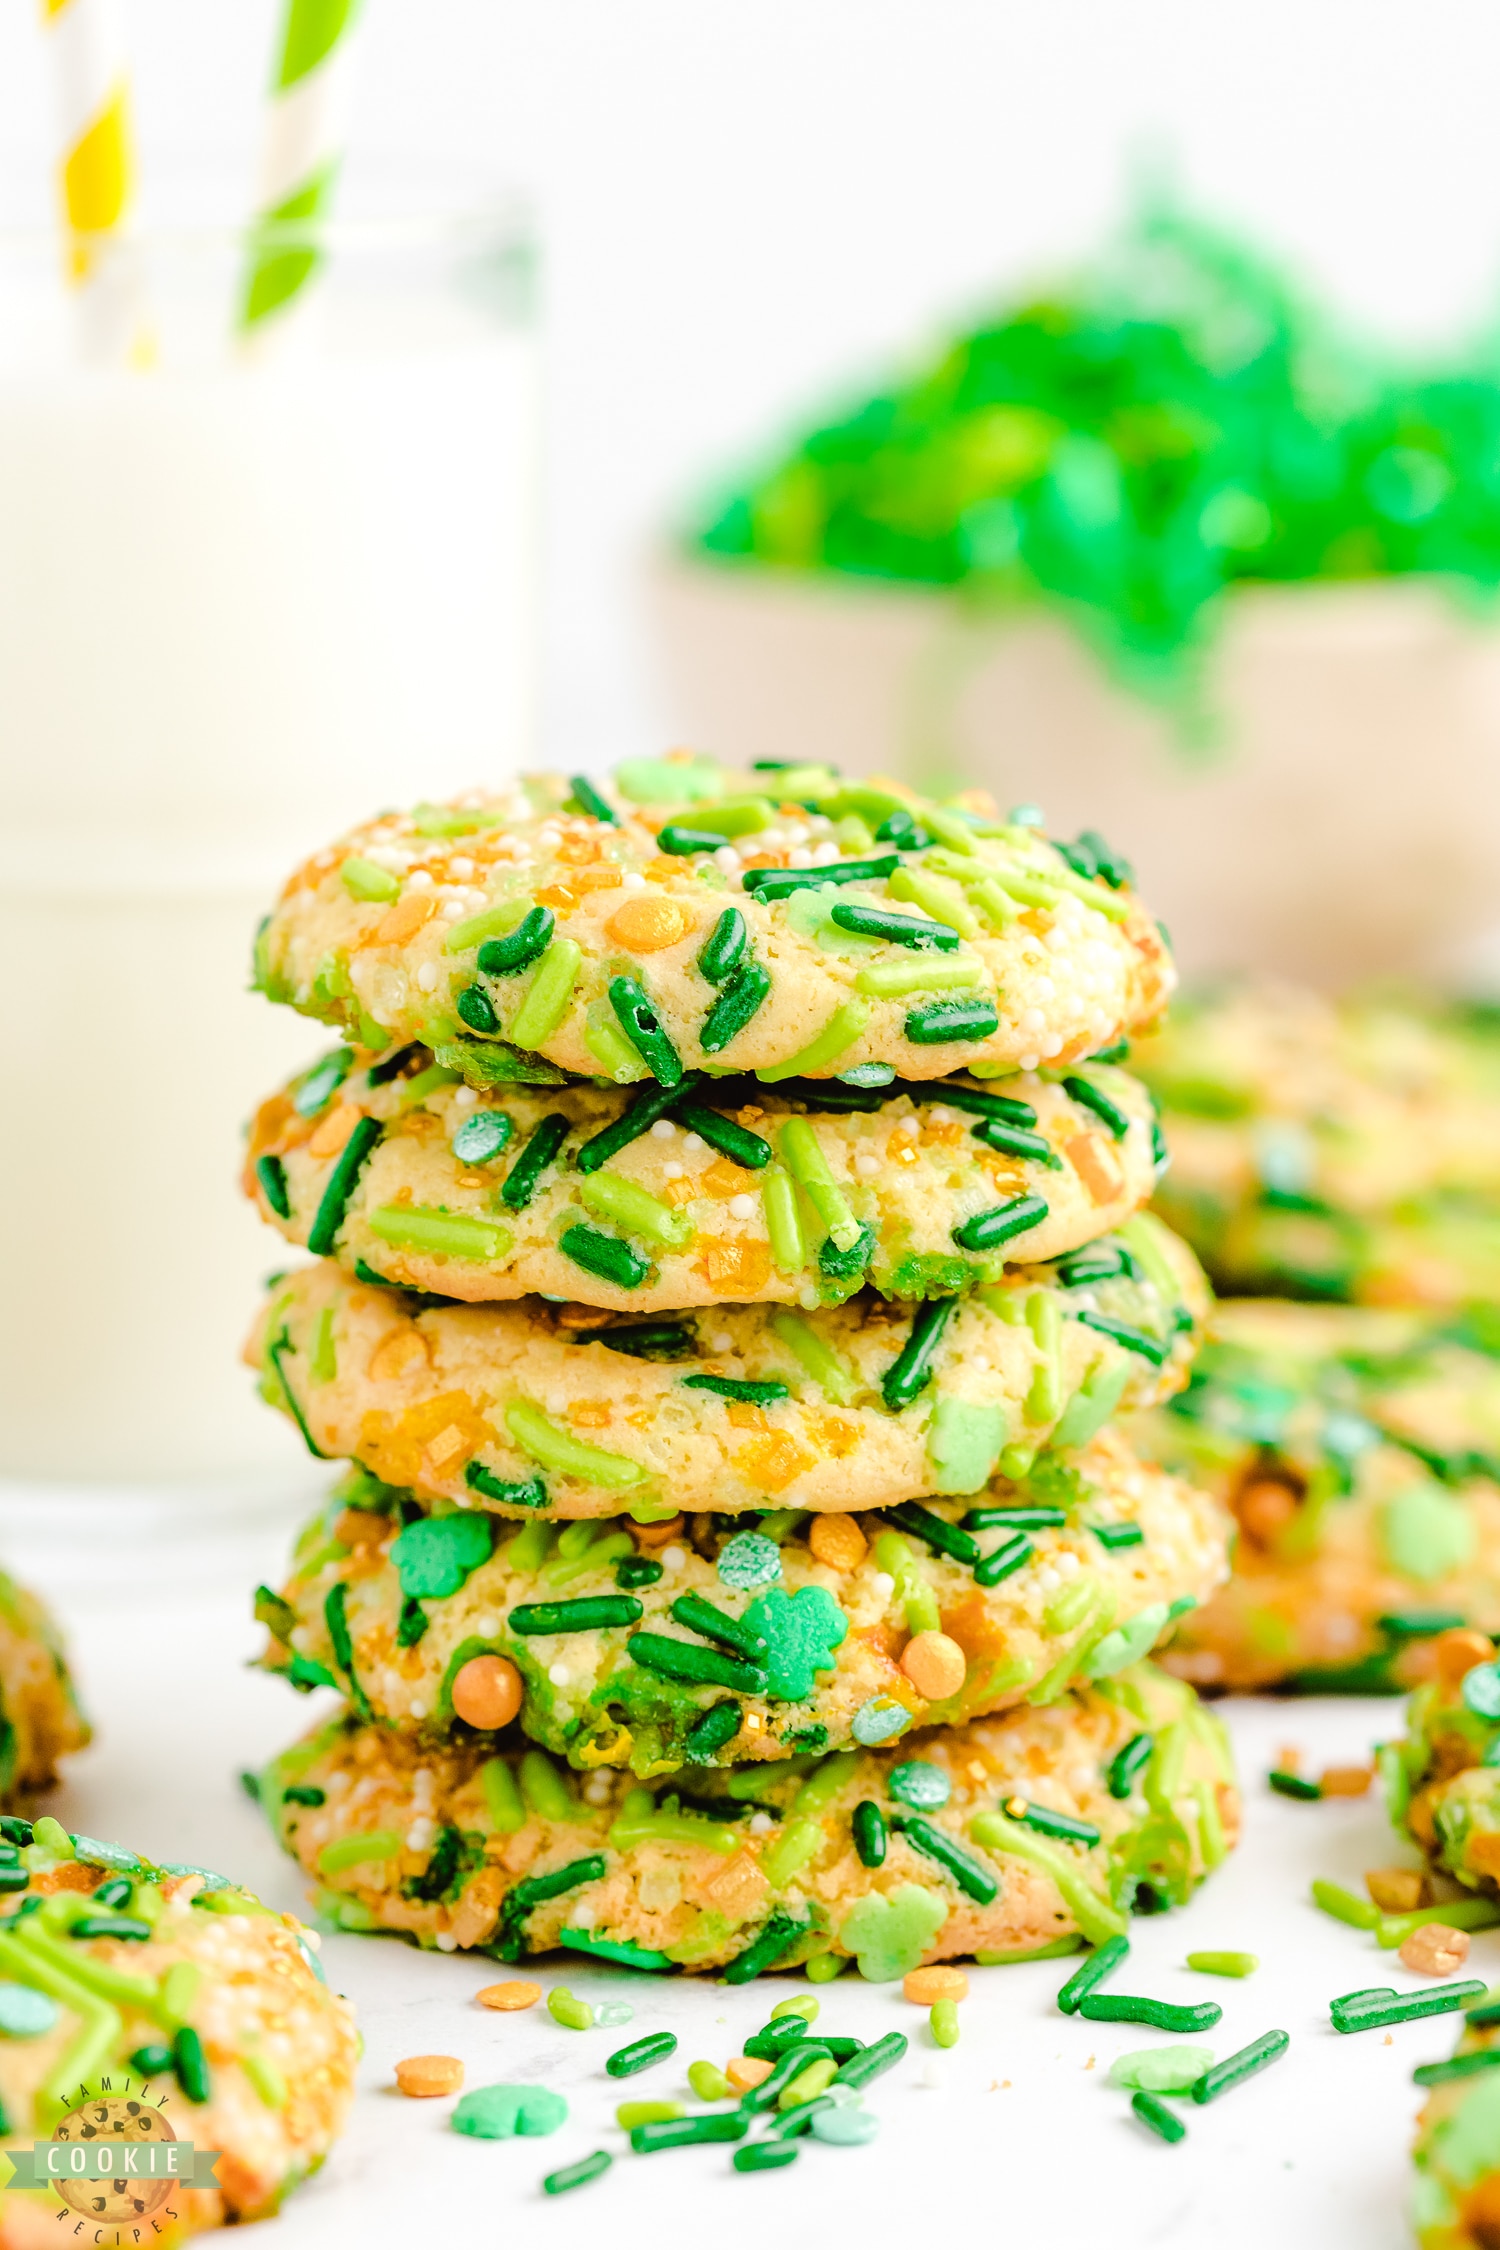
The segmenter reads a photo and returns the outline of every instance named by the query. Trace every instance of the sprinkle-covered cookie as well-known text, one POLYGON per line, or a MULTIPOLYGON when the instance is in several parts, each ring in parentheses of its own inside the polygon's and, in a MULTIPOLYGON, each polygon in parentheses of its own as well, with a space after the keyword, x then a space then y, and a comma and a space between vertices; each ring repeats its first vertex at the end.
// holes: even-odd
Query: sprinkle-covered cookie
POLYGON ((1123 1071, 1096 1063, 1061 1076, 852 1088, 833 1080, 761 1084, 686 1074, 674 1089, 506 1086, 481 1095, 419 1047, 389 1062, 339 1048, 263 1105, 252 1126, 244 1178, 263 1215, 290 1240, 336 1256, 346 1271, 468 1301, 515 1298, 534 1291, 624 1310, 654 1311, 724 1302, 838 1303, 866 1283, 896 1298, 953 1294, 999 1276, 1006 1262, 1051 1260, 1128 1221, 1149 1196, 1157 1174, 1152 1110, 1143 1089, 1123 1071))
POLYGON ((854 1959, 867 1979, 894 1982, 924 1962, 977 1953, 981 1960, 1035 1958, 1122 1933, 1132 1907, 1183 1903, 1236 1839, 1238 1803, 1223 1727, 1187 1688, 1146 1664, 1047 1706, 909 1738, 893 1751, 856 1750, 735 1770, 709 1768, 643 1781, 603 1768, 581 1780, 539 1750, 428 1743, 344 1716, 276 1759, 261 1780, 262 1801, 279 1836, 313 1880, 320 1909, 350 1930, 395 1930, 443 1950, 483 1946, 508 1959, 563 1949, 648 1969, 718 1971, 734 1984, 830 1955, 854 1959))
POLYGON ((268 996, 339 1027, 366 1049, 420 1041, 479 1088, 517 1079, 545 1083, 558 1069, 623 1084, 647 1078, 670 1087, 690 1068, 816 1078, 860 1072, 924 1079, 976 1064, 1005 1073, 1080 1062, 1152 1021, 1170 994, 1174 976, 1163 937, 1131 888, 1129 869, 1096 837, 1067 846, 959 801, 942 808, 896 785, 839 782, 826 768, 758 769, 747 776, 687 756, 626 762, 603 784, 543 774, 500 791, 377 818, 310 859, 293 878, 256 940, 255 982, 268 996))
POLYGON ((21 1808, 57 1780, 57 1760, 87 1745, 91 1732, 78 1704, 59 1632, 41 1600, 0 1571, 0 1811, 21 1808))
POLYGON ((589 1516, 786 1507, 852 1511, 937 1493, 977 1493, 997 1467, 1022 1474, 1043 1444, 1081 1444, 1119 1407, 1162 1397, 1184 1379, 1204 1305, 1200 1274, 1179 1242, 1143 1214, 1126 1239, 1108 1237, 1056 1265, 1017 1269, 995 1287, 902 1309, 869 1294, 821 1311, 728 1306, 646 1322, 528 1299, 512 1305, 454 1305, 351 1280, 329 1260, 292 1272, 276 1282, 246 1348, 267 1399, 294 1417, 320 1456, 351 1456, 385 1482, 483 1511, 589 1516))
POLYGON ((261 1589, 256 1610, 273 1637, 264 1662, 301 1686, 336 1685, 366 1717, 435 1734, 494 1731, 515 1719, 529 1737, 581 1767, 616 1764, 646 1774, 893 1740, 914 1726, 947 1725, 1120 1672, 1154 1648, 1183 1613, 1212 1594, 1227 1570, 1226 1518, 1206 1494, 1137 1462, 1111 1430, 1071 1456, 1043 1455, 1028 1481, 999 1483, 974 1505, 926 1501, 880 1516, 765 1516, 748 1532, 739 1518, 701 1515, 671 1531, 614 1520, 512 1527, 469 1512, 433 1513, 355 1470, 304 1534, 282 1593, 261 1589))

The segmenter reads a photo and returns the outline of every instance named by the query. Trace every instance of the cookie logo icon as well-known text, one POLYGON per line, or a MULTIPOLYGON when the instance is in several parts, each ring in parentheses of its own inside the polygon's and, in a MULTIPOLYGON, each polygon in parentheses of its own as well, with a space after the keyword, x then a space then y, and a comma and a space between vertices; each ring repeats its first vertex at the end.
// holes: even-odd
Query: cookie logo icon
MULTIPOLYGON (((112 2170, 100 2177, 58 2175, 53 2182, 64 2203, 74 2212, 103 2226, 125 2227, 151 2216, 165 2203, 182 2178, 112 2170)), ((78 2105, 60 2120, 51 2137, 55 2143, 87 2147, 103 2142, 122 2143, 127 2149, 149 2143, 175 2143, 176 2137, 160 2109, 142 2100, 100 2095, 78 2105)))

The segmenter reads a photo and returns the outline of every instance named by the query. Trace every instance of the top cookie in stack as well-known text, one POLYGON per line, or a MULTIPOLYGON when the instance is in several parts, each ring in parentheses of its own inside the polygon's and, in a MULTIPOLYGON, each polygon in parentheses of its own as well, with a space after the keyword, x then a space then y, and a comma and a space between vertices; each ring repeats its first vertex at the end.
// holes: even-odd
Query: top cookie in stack
POLYGON ((245 1176, 267 1219, 321 1260, 278 1279, 249 1346, 269 1399, 295 1418, 315 1451, 356 1463, 283 1592, 262 1598, 277 1668, 340 1686, 362 1722, 445 1735, 520 1727, 576 1765, 628 1764, 641 1774, 879 1744, 1110 1676, 1140 1658, 1224 1573, 1223 1522, 1210 1502, 1135 1462, 1105 1423, 1183 1382, 1207 1299, 1191 1255, 1144 1212, 1161 1152, 1149 1099, 1111 1057, 1163 1006, 1173 975, 1162 937, 1100 839, 1053 845, 1032 824, 807 767, 733 775, 689 757, 626 763, 605 784, 540 776, 500 794, 383 817, 306 863, 258 937, 257 980, 268 995, 340 1026, 348 1041, 261 1108, 245 1176))

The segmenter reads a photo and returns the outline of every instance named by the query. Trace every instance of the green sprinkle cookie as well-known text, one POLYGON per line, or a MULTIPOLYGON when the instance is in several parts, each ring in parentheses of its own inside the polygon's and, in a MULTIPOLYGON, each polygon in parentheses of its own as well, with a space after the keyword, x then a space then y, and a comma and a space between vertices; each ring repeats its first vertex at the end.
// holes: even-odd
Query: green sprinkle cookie
POLYGON ((21 1809, 57 1781, 57 1761, 88 1744, 91 1732, 77 1702, 60 1635, 42 1601, 0 1571, 0 1812, 21 1809))
POLYGON ((828 1079, 869 1068, 919 1080, 978 1065, 998 1073, 1077 1065, 1153 1020, 1175 982, 1167 947, 1120 862, 1079 864, 1032 825, 1009 823, 961 803, 941 807, 895 784, 842 783, 827 769, 736 774, 687 755, 629 761, 597 786, 546 774, 454 803, 379 817, 313 857, 293 877, 255 942, 256 986, 371 1048, 421 1043, 478 1089, 575 1075, 672 1087, 701 1069, 828 1079))
POLYGON ((921 1736, 916 1754, 946 1770, 952 1789, 943 1808, 913 1815, 889 1791, 889 1772, 910 1751, 804 1754, 769 1765, 639 1779, 609 1770, 574 1776, 535 1749, 421 1742, 344 1714, 271 1764, 260 1796, 279 1838, 313 1880, 321 1910, 346 1929, 398 1931, 437 1948, 484 1947, 505 1961, 560 1949, 642 1969, 716 1971, 735 1984, 769 1970, 855 1957, 864 1976, 894 1982, 922 1963, 966 1954, 1017 1959, 1123 1933, 1132 1907, 1182 1904, 1235 1840, 1239 1808, 1222 1727, 1187 1688, 1145 1665, 1041 1706, 921 1736), (1157 1744, 1152 1767, 1126 1800, 1113 1796, 1105 1778, 1122 1744, 1144 1727, 1157 1744), (852 1816, 865 1801, 887 1807, 890 1846, 880 1867, 865 1866, 853 1845, 852 1816), (1069 1840, 1046 1836, 1011 1811, 1022 1791, 1071 1820, 1069 1840))
MULTIPOLYGON (((880 1515, 777 1518, 778 1538, 735 1530, 733 1517, 702 1514, 667 1539, 624 1518, 515 1526, 475 1512, 416 1516, 414 1501, 356 1470, 303 1533, 292 1574, 278 1595, 263 1588, 256 1610, 273 1637, 263 1663, 306 1687, 331 1678, 379 1722, 435 1735, 506 1723, 515 1707, 488 1701, 497 1677, 514 1668, 522 1729, 576 1766, 628 1765, 638 1773, 779 1757, 953 1723, 1120 1671, 1171 1633, 1181 1612, 1210 1597, 1226 1571, 1225 1519, 1206 1494, 1137 1463, 1109 1429, 1081 1450, 1040 1456, 1028 1484, 996 1483, 975 1510, 956 1500, 880 1515), (984 1561, 1020 1537, 1027 1555, 991 1585, 984 1561), (1137 1543, 1101 1543, 1101 1525, 1137 1525, 1137 1543), (1026 1507, 1036 1489, 1057 1494, 1066 1505, 1026 1507), (735 1567, 749 1543, 759 1552, 753 1575, 735 1567), (1033 1525, 1022 1535, 1005 1527, 1012 1514, 1033 1525), (972 1535, 961 1528, 967 1513, 984 1520, 972 1535), (871 1735, 870 1705, 888 1714, 871 1735), (949 1535, 971 1560, 944 1551, 949 1535)), ((945 1768, 910 1759, 892 1769, 892 1796, 910 1812, 940 1811, 951 1785, 945 1768)))
POLYGON ((1149 1404, 1184 1379, 1205 1302, 1200 1275, 1175 1238, 1143 1214, 1127 1230, 1054 1265, 1016 1269, 991 1288, 906 1310, 865 1292, 844 1305, 817 1310, 724 1306, 648 1325, 579 1306, 450 1304, 352 1280, 327 1260, 279 1279, 246 1349, 266 1398, 293 1418, 318 1456, 351 1456, 385 1482, 468 1507, 574 1516, 781 1508, 848 1511, 939 1493, 978 1493, 995 1470, 1028 1466, 1043 1444, 1082 1444, 1119 1406, 1149 1404))
POLYGON ((1450 2058, 1418 2066, 1412 2075, 1427 2095, 1418 2116, 1413 2158, 1416 2173, 1410 2218, 1420 2250, 1481 2250, 1500 2239, 1500 2035, 1495 2024, 1471 2018, 1450 2058))

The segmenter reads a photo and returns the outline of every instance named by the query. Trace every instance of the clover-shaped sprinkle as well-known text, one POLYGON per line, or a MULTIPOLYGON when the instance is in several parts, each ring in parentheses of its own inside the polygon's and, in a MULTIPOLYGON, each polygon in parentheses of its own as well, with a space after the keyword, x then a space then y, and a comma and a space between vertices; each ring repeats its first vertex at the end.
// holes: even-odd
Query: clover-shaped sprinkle
POLYGON ((776 1543, 762 1534, 746 1531, 730 1537, 721 1551, 717 1561, 717 1573, 721 1583, 734 1590, 747 1591, 772 1584, 782 1576, 781 1553, 776 1543))
POLYGON ((568 2117, 568 2105, 565 2098, 548 2088, 532 2085, 499 2083, 467 2092, 453 2110, 450 2121, 454 2130, 472 2137, 501 2139, 519 2136, 540 2137, 556 2131, 568 2117))
POLYGON ((493 1519, 483 1514, 458 1513, 417 1519, 403 1530, 389 1552, 398 1573, 403 1594, 409 1598, 445 1598, 459 1592, 470 1573, 490 1558, 494 1538, 493 1519))
POLYGON ((835 1652, 847 1635, 849 1620, 825 1588, 805 1585, 792 1596, 778 1586, 759 1596, 745 1611, 745 1625, 763 1639, 766 1653, 758 1660, 768 1676, 768 1693, 773 1700, 798 1702, 813 1694, 815 1673, 835 1668, 835 1652))
POLYGON ((940 1766, 924 1761, 907 1761, 893 1767, 888 1777, 889 1792, 899 1803, 918 1811, 939 1810, 949 1801, 952 1784, 949 1776, 940 1766))
POLYGON ((868 1982, 898 1981, 917 1967, 948 1919, 948 1904, 942 1896, 917 1884, 903 1884, 887 1896, 875 1892, 857 1900, 844 1917, 839 1933, 840 1944, 856 1954, 859 1972, 868 1982))

